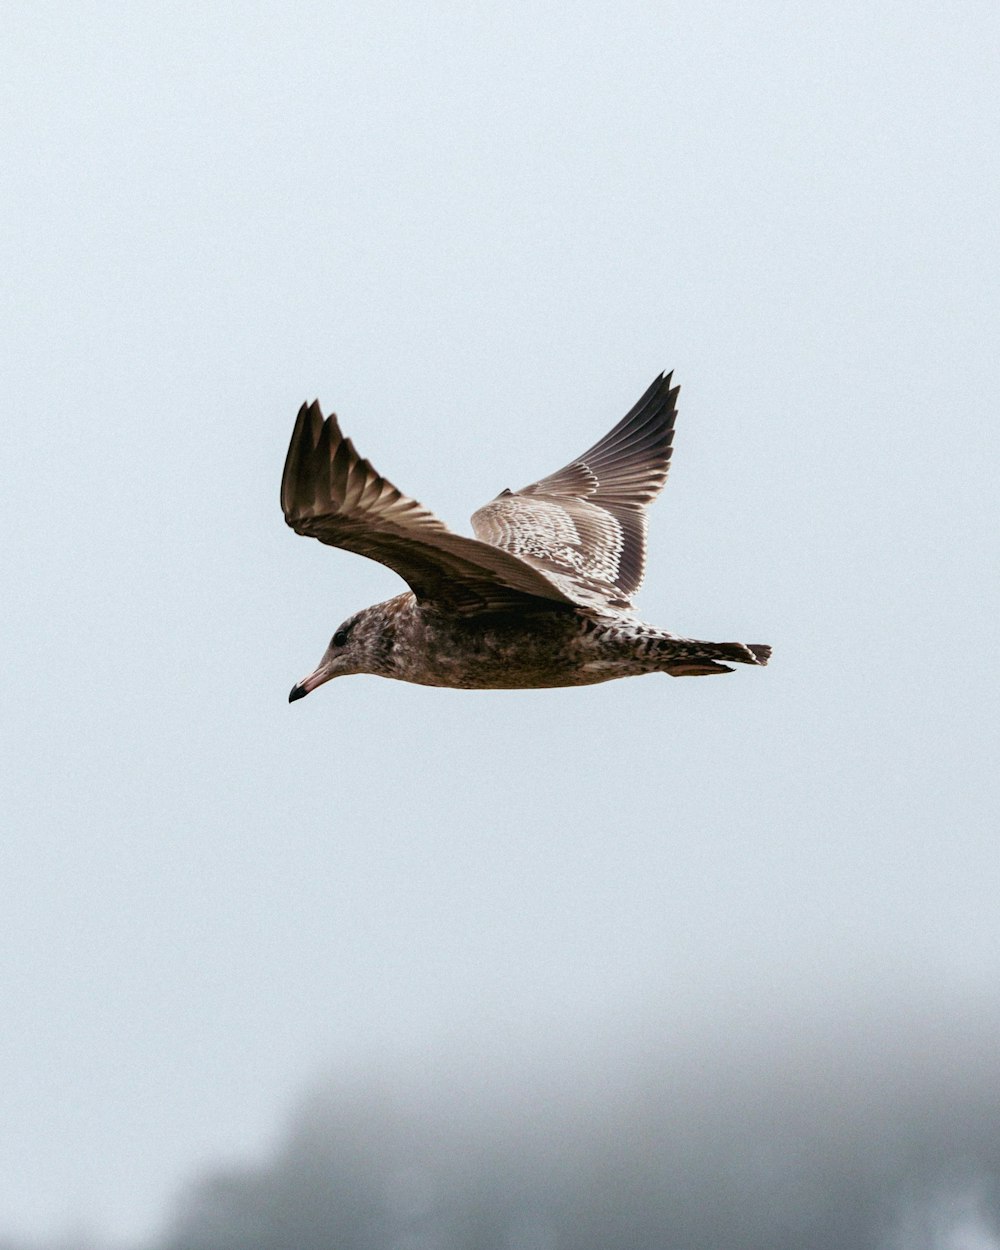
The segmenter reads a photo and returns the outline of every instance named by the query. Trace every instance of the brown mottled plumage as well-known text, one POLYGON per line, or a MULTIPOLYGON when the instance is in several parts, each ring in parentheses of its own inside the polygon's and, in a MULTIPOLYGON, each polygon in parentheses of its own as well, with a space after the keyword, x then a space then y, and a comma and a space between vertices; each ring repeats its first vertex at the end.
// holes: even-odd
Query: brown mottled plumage
POLYGON ((732 671, 720 660, 766 665, 770 647, 683 639, 637 620, 629 600, 642 581, 645 566, 646 508, 667 481, 678 389, 662 374, 632 409, 602 440, 562 469, 518 491, 506 490, 472 516, 476 539, 456 535, 424 507, 382 478, 342 434, 335 415, 324 420, 317 403, 303 406, 298 415, 282 478, 281 501, 286 521, 296 532, 375 559, 399 573, 412 590, 355 614, 339 627, 316 670, 292 689, 291 702, 333 677, 350 673, 370 673, 428 685, 459 688, 500 689, 582 685, 656 671, 678 676, 732 671))

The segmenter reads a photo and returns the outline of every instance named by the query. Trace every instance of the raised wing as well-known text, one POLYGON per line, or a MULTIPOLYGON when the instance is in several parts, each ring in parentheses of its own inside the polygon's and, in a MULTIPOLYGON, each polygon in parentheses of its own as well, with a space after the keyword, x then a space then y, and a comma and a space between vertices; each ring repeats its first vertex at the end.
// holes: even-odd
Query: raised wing
POLYGON ((672 374, 659 376, 632 409, 603 439, 559 471, 516 492, 506 491, 474 514, 471 521, 477 537, 527 562, 572 595, 602 596, 606 606, 625 608, 644 576, 647 526, 646 507, 662 489, 668 472, 679 387, 671 387, 672 374))
POLYGON ((288 451, 281 486, 281 504, 287 523, 298 533, 377 560, 401 575, 421 601, 434 602, 444 610, 468 616, 544 604, 577 602, 540 571, 499 547, 455 534, 422 505, 404 495, 360 457, 349 439, 344 438, 335 415, 324 420, 317 402, 300 408, 288 451))

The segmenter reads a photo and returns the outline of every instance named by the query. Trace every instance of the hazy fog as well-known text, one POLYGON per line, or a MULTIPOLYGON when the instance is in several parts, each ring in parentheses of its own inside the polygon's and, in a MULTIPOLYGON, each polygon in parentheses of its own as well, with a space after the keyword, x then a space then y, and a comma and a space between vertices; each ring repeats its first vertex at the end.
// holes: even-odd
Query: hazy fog
POLYGON ((275 1250, 292 1245, 306 1248, 459 1247, 598 1250, 616 1245, 726 1250, 992 1250, 1000 1224, 1000 1077, 996 1011, 951 1006, 932 1019, 922 1009, 853 1002, 802 1015, 774 1007, 769 1029, 730 1016, 724 1029, 701 1018, 669 1017, 622 1037, 609 1030, 589 1056, 555 1063, 551 1042, 537 1037, 514 1049, 484 1046, 489 1062, 473 1074, 466 1054, 429 1053, 401 1070, 378 1065, 331 1083, 304 1102, 278 1150, 263 1163, 217 1171, 195 1185, 178 1206, 168 1250, 275 1250))

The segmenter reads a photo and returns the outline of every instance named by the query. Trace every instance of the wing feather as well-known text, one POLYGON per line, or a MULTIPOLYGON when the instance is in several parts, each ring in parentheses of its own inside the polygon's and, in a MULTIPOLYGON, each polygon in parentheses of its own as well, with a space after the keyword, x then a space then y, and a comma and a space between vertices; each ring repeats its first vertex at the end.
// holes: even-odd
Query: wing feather
POLYGON ((581 592, 569 593, 541 570, 497 546, 455 534, 421 504, 403 494, 358 454, 350 440, 344 437, 335 416, 324 419, 317 402, 300 408, 290 443, 281 484, 281 506, 287 522, 296 532, 376 560, 400 574, 421 601, 432 602, 444 611, 467 615, 581 602, 581 592))
POLYGON ((644 576, 647 531, 646 508, 664 486, 669 468, 679 387, 672 387, 672 374, 660 375, 619 423, 591 448, 556 472, 516 492, 506 492, 474 514, 472 522, 477 537, 527 561, 565 589, 575 587, 588 596, 603 595, 606 605, 626 608, 644 576))

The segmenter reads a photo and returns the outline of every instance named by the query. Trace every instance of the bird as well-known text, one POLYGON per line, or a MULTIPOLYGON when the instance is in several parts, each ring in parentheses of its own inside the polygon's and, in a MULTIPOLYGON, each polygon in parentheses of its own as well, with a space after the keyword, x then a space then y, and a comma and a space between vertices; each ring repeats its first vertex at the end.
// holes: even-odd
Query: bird
POLYGON ((770 645, 703 641, 676 635, 640 620, 631 602, 646 572, 647 508, 665 485, 670 464, 679 388, 662 372, 625 416, 604 437, 561 469, 519 490, 506 489, 471 516, 475 537, 461 536, 379 474, 342 433, 336 414, 324 417, 317 401, 301 405, 290 441, 281 483, 281 508, 294 532, 378 561, 400 575, 410 589, 349 616, 337 627, 316 669, 292 687, 288 702, 297 701, 333 678, 351 674, 372 674, 422 685, 470 690, 530 689, 584 686, 628 676, 662 673, 677 677, 732 672, 731 663, 766 666, 771 654, 770 645))

